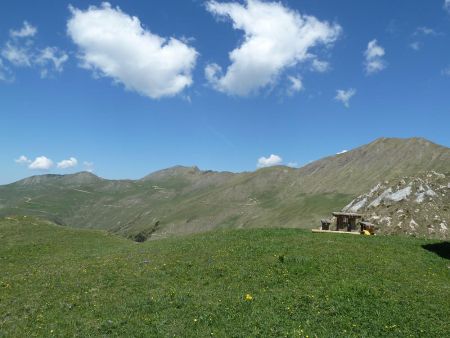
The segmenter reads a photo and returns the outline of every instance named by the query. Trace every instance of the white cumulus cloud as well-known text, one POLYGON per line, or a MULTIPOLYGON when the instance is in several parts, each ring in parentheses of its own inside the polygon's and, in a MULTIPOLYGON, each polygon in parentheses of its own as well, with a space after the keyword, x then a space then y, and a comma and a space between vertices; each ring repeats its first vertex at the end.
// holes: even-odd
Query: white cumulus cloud
POLYGON ((36 170, 47 170, 53 167, 53 161, 50 159, 44 156, 39 156, 41 157, 36 157, 34 161, 29 164, 29 169, 36 170))
POLYGON ((341 151, 336 153, 336 155, 344 154, 345 153, 349 151, 345 149, 341 151))
POLYGON ((23 24, 22 28, 21 28, 17 30, 10 30, 10 36, 13 38, 22 38, 33 37, 37 32, 37 28, 26 21, 24 21, 23 24))
POLYGON ((21 164, 28 164, 32 162, 32 161, 25 156, 23 155, 20 156, 20 157, 14 160, 16 163, 21 164))
POLYGON ((226 18, 232 21, 234 29, 244 31, 244 42, 229 54, 231 64, 224 72, 219 65, 212 63, 205 68, 205 77, 216 90, 233 95, 245 96, 255 92, 264 87, 275 84, 280 74, 287 69, 301 63, 317 58, 310 50, 319 45, 331 46, 341 34, 341 26, 318 20, 315 16, 303 15, 285 6, 279 2, 268 2, 257 0, 248 0, 243 4, 237 2, 221 3, 214 1, 208 1, 205 6, 209 12, 220 18, 226 18))
POLYGON ((356 94, 356 90, 352 88, 351 89, 345 90, 337 90, 337 95, 336 93, 335 99, 343 103, 345 107, 349 108, 349 103, 351 98, 356 94))
POLYGON ((77 158, 71 157, 69 159, 63 160, 57 163, 57 167, 61 169, 65 169, 70 168, 77 166, 78 162, 77 158))
POLYGON ((85 11, 70 6, 72 15, 67 24, 67 31, 72 40, 78 46, 83 67, 94 71, 97 75, 112 78, 114 82, 123 84, 126 88, 154 99, 178 94, 193 83, 192 72, 198 55, 197 51, 186 43, 175 38, 164 38, 152 33, 143 27, 140 21, 137 17, 126 14, 119 8, 114 8, 108 3, 104 3, 99 7, 91 6, 85 11))
POLYGON ((365 56, 365 70, 368 75, 376 73, 385 69, 387 65, 385 60, 383 58, 385 54, 384 48, 377 43, 379 42, 375 39, 369 42, 366 50, 364 54, 365 56))
POLYGON ((257 162, 257 167, 260 168, 268 167, 272 166, 279 165, 282 163, 282 159, 280 156, 273 154, 272 154, 268 157, 260 157, 257 162))

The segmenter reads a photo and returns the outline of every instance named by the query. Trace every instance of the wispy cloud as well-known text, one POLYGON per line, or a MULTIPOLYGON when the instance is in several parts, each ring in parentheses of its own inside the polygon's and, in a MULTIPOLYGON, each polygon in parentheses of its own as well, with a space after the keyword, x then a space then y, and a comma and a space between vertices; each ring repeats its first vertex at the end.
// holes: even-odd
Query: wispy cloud
POLYGON ((444 35, 440 32, 439 32, 432 28, 425 26, 420 26, 416 28, 416 29, 412 34, 413 42, 409 44, 410 48, 416 51, 419 51, 424 45, 424 43, 425 39, 438 37, 444 35))
POLYGON ((1 52, 2 57, 12 64, 12 65, 20 67, 31 67, 32 63, 33 55, 31 50, 29 46, 16 42, 11 41, 7 41, 1 52))
POLYGON ((330 65, 329 62, 316 59, 314 59, 311 64, 312 70, 322 73, 326 72, 330 69, 330 65))
POLYGON ((11 71, 10 68, 5 65, 2 59, 0 59, 0 81, 7 82, 13 82, 14 80, 14 76, 11 71))
POLYGON ((35 62, 41 66, 41 77, 45 78, 49 75, 49 70, 52 69, 56 72, 61 73, 63 70, 63 65, 68 59, 68 55, 64 52, 55 47, 47 47, 42 50, 40 50, 38 54, 35 58, 35 62))
POLYGON ((85 161, 83 162, 84 170, 90 172, 94 172, 94 164, 93 162, 85 161))
POLYGON ((421 48, 422 44, 420 42, 416 41, 414 42, 413 42, 409 44, 410 48, 416 51, 419 51, 421 48))
POLYGON ((365 68, 366 74, 370 75, 381 71, 386 68, 387 64, 383 57, 385 56, 385 49, 379 45, 377 40, 375 39, 369 42, 366 51, 364 52, 365 58, 365 68))
POLYGON ((302 80, 300 76, 288 76, 288 81, 289 79, 290 85, 288 90, 288 94, 291 95, 292 95, 303 90, 304 89, 302 80))
POLYGON ((16 163, 21 164, 28 164, 32 162, 32 161, 25 156, 23 155, 20 156, 20 157, 14 160, 16 163))
MULTIPOLYGON (((34 39, 37 33, 37 28, 25 21, 22 28, 15 30, 10 30, 10 39, 6 41, 0 52, 1 56, 13 67, 36 68, 40 71, 41 77, 45 77, 54 72, 62 72, 64 63, 68 60, 68 54, 56 47, 45 47, 42 49, 36 47, 34 39)), ((2 64, 0 64, 0 80, 6 77, 2 73, 2 64)), ((13 75, 8 78, 13 80, 13 75)))
POLYGON ((356 93, 356 89, 351 88, 347 90, 337 90, 337 93, 334 99, 343 103, 345 107, 349 107, 350 100, 356 93))
POLYGON ((444 8, 449 14, 450 12, 450 0, 445 0, 444 3, 444 8))
POLYGON ((11 29, 10 32, 10 36, 13 38, 25 38, 32 37, 37 34, 37 28, 26 21, 25 22, 24 20, 23 25, 20 29, 16 30, 11 29))
POLYGON ((436 36, 440 34, 433 29, 425 26, 421 26, 416 29, 416 30, 413 34, 413 35, 418 36, 422 35, 425 36, 436 36))

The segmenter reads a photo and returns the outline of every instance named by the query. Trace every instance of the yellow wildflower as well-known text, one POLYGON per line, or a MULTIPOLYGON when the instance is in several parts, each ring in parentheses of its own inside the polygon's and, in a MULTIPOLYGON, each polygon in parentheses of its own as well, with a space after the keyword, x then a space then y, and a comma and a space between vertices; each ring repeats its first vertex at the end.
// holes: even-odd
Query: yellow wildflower
POLYGON ((245 300, 248 301, 252 301, 253 299, 252 295, 248 294, 245 295, 245 300))

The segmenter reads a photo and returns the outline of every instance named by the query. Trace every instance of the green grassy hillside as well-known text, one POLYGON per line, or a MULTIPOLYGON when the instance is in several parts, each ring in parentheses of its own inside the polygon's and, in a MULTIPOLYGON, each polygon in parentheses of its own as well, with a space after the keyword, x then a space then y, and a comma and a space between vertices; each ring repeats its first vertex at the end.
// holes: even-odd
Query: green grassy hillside
POLYGON ((22 337, 27 336, 63 337, 68 336, 190 336, 247 337, 251 336, 298 337, 448 337, 450 333, 450 278, 449 243, 440 244, 430 241, 397 237, 373 237, 321 234, 292 229, 268 229, 226 230, 142 243, 137 243, 99 231, 67 228, 30 218, 21 217, 0 220, 0 336, 22 337), (428 245, 446 258, 423 248, 428 245))
POLYGON ((381 139, 346 153, 319 160, 299 169, 290 168, 281 166, 261 169, 254 172, 237 173, 202 171, 195 167, 174 167, 151 174, 140 180, 106 180, 89 173, 81 173, 70 175, 46 175, 31 177, 9 185, 0 186, 0 216, 25 215, 44 217, 56 223, 78 227, 105 229, 130 237, 143 236, 165 236, 199 232, 220 228, 282 227, 309 228, 318 226, 320 218, 329 217, 332 211, 340 210, 358 195, 382 181, 402 175, 413 175, 431 169, 439 171, 450 168, 450 149, 422 139, 381 139))

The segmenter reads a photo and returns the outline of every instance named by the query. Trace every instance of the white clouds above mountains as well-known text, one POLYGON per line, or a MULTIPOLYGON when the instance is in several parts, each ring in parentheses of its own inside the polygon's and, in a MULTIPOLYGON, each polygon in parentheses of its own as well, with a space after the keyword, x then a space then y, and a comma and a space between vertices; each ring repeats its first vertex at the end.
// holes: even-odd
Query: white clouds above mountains
MULTIPOLYGON (((48 170, 54 167, 54 162, 49 158, 45 156, 41 156, 37 157, 33 160, 29 159, 27 156, 23 155, 13 161, 17 163, 17 164, 22 165, 27 165, 29 169, 34 170, 48 170)), ((78 160, 74 157, 70 157, 69 159, 63 160, 57 163, 56 167, 59 169, 65 169, 72 168, 78 165, 78 160)), ((85 168, 92 168, 94 163, 84 162, 85 168)))
MULTIPOLYGON (((205 77, 215 89, 228 94, 234 95, 245 96, 255 92, 262 88, 275 83, 281 72, 300 63, 313 60, 317 58, 310 50, 319 45, 331 46, 341 34, 341 29, 339 25, 321 21, 312 16, 303 15, 286 7, 278 2, 264 2, 257 0, 247 0, 244 5, 238 2, 222 3, 215 1, 207 1, 206 6, 207 10, 219 18, 227 18, 232 21, 234 29, 244 31, 244 42, 229 54, 231 64, 224 73, 218 64, 210 64, 205 69, 205 77)), ((324 69, 323 63, 317 68, 324 69)))
POLYGON ((22 154, 19 158, 14 160, 16 163, 21 164, 28 164, 32 162, 32 161, 27 158, 27 157, 23 155, 22 154))
POLYGON ((57 163, 57 167, 61 169, 65 169, 70 168, 77 166, 78 162, 77 158, 71 157, 69 159, 63 160, 57 163))
POLYGON ((337 90, 337 94, 335 97, 336 100, 341 102, 345 105, 344 106, 348 108, 349 106, 350 99, 356 94, 356 90, 352 88, 351 89, 345 90, 337 90))
POLYGON ((53 167, 53 161, 50 159, 44 156, 39 156, 41 157, 38 157, 28 165, 29 169, 36 170, 47 170, 53 167))
MULTIPOLYGON (((63 69, 63 65, 68 59, 68 55, 63 51, 56 47, 46 47, 42 49, 36 47, 33 40, 37 32, 37 28, 24 20, 23 27, 17 30, 10 30, 10 38, 4 45, 0 52, 2 57, 15 67, 33 67, 39 69, 42 78, 46 77, 53 72, 61 72, 63 69)), ((3 79, 1 68, 2 64, 0 64, 0 80, 3 79)), ((11 75, 9 79, 13 78, 11 75)))
POLYGON ((164 38, 154 34, 142 26, 140 20, 136 17, 127 15, 118 8, 114 8, 108 3, 103 3, 101 7, 91 6, 85 11, 71 7, 72 16, 67 23, 67 32, 79 49, 82 66, 93 71, 98 75, 111 78, 117 83, 121 83, 128 89, 149 97, 155 99, 167 96, 173 96, 179 93, 192 84, 192 74, 198 54, 196 50, 180 40, 173 38, 164 38))
POLYGON ((280 156, 273 154, 272 154, 268 157, 260 157, 257 162, 257 168, 261 168, 273 166, 282 164, 282 159, 280 156))
POLYGON ((385 60, 383 58, 385 54, 384 48, 379 45, 376 38, 368 43, 368 46, 364 54, 365 56, 365 69, 367 74, 370 75, 381 71, 386 68, 387 65, 385 60))

